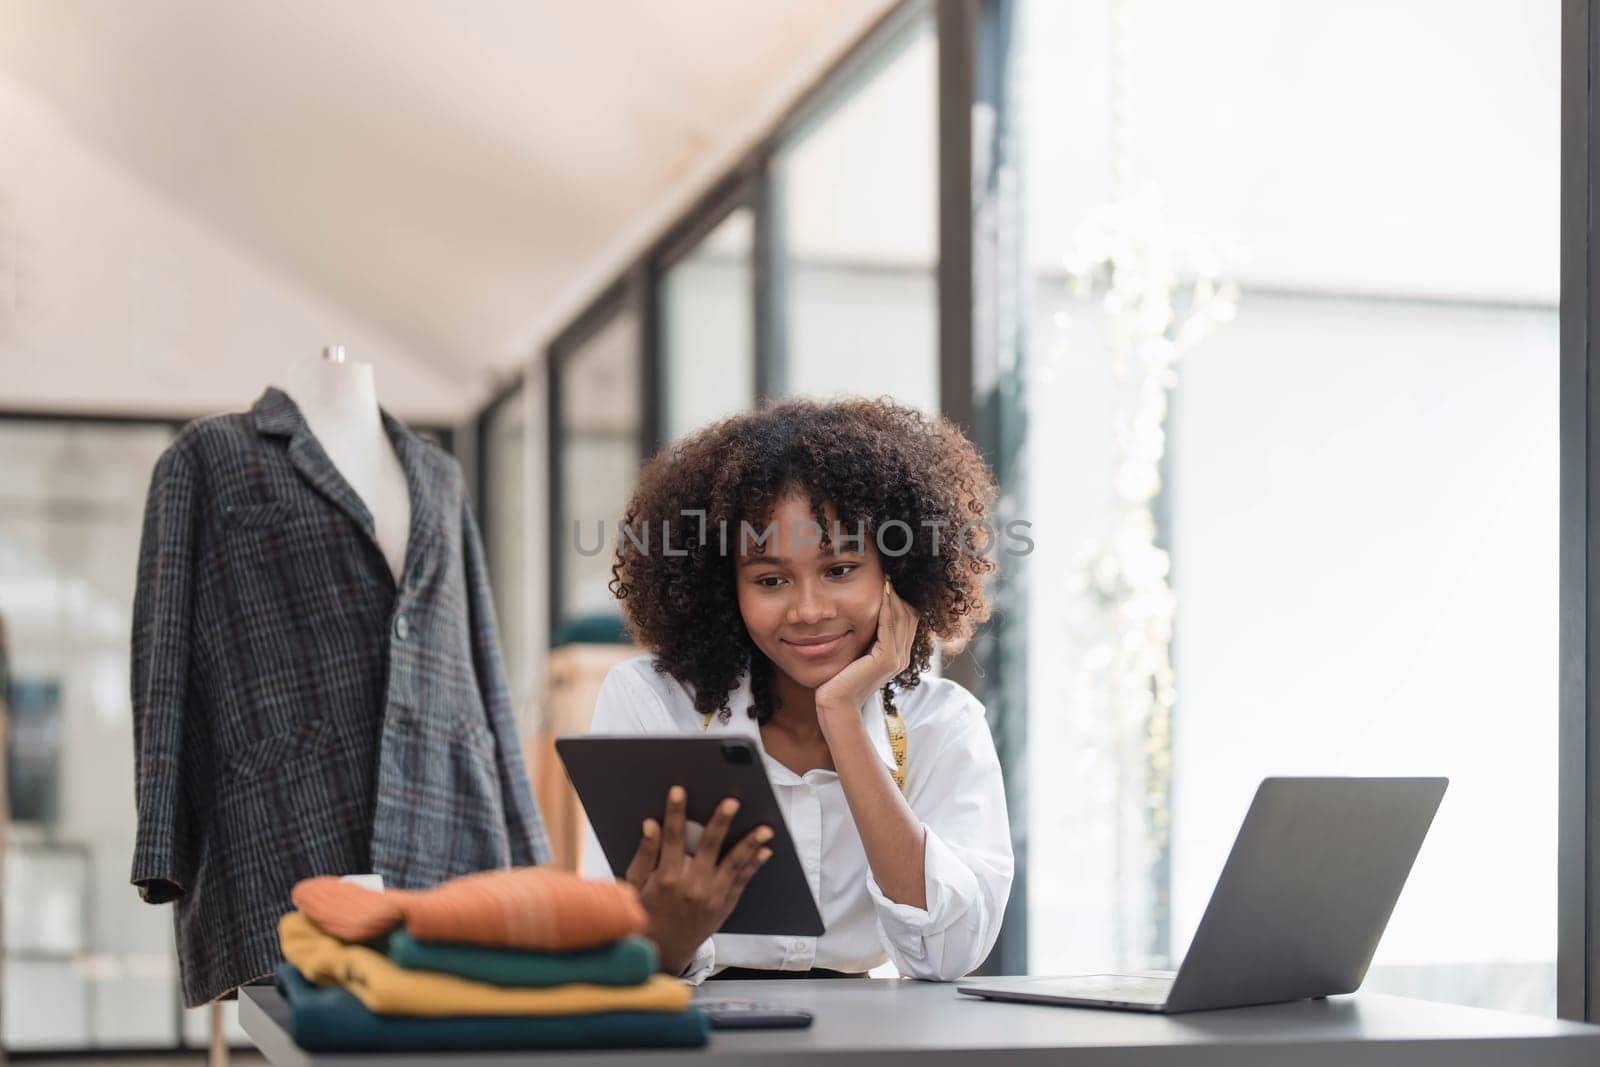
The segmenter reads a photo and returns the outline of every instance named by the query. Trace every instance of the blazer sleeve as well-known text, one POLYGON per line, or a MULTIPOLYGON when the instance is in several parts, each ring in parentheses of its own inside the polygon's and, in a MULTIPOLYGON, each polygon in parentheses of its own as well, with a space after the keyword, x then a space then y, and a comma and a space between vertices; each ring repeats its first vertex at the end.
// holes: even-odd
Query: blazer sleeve
POLYGON ((131 689, 134 739, 137 825, 131 879, 147 902, 160 904, 183 896, 191 882, 191 828, 181 788, 181 769, 188 683, 196 516, 196 473, 192 462, 179 447, 165 452, 155 467, 148 493, 139 552, 133 614, 131 658, 131 689))
POLYGON ((529 866, 548 862, 552 856, 549 842, 534 800, 506 678, 481 536, 469 504, 464 500, 462 538, 474 667, 487 717, 496 742, 497 761, 513 866, 529 866))

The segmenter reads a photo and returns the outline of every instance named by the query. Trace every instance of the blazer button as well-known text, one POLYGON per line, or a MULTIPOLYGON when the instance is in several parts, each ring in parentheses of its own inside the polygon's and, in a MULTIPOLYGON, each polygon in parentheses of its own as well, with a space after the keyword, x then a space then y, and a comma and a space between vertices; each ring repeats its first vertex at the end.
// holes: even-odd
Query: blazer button
POLYGON ((407 640, 409 633, 409 624, 406 615, 402 614, 397 616, 394 622, 394 632, 396 637, 400 640, 407 640))

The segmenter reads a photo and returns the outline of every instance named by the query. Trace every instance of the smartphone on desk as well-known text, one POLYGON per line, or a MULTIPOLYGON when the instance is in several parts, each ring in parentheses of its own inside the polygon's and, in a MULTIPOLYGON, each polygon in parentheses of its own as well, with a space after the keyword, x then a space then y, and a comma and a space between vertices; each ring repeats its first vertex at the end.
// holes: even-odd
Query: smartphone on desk
POLYGON ((801 1029, 810 1027, 814 1019, 812 1013, 801 1009, 772 1005, 743 999, 698 1000, 694 1004, 705 1013, 712 1028, 719 1030, 748 1029, 801 1029))

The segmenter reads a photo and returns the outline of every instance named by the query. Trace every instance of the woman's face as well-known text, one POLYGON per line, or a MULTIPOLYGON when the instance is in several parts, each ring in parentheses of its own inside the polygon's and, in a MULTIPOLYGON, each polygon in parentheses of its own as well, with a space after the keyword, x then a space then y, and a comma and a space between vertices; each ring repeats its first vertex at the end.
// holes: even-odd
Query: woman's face
POLYGON ((831 545, 824 551, 808 500, 793 493, 780 499, 767 521, 772 534, 757 546, 754 535, 742 539, 736 574, 738 601, 745 625, 754 643, 778 669, 803 688, 816 689, 869 649, 876 635, 878 613, 883 599, 884 573, 869 531, 858 541, 833 535, 836 516, 831 506, 824 508, 831 545))

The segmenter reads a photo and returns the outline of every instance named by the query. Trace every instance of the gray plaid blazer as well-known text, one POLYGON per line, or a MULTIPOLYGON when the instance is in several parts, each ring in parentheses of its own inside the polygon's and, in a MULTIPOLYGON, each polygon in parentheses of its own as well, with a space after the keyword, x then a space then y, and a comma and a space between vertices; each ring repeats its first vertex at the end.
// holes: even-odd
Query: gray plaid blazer
POLYGON ((132 638, 132 681, 138 826, 131 878, 148 902, 176 901, 176 930, 185 1003, 195 1007, 273 970, 280 958, 276 928, 295 881, 313 875, 376 871, 390 887, 420 888, 469 871, 546 862, 550 851, 528 782, 504 674, 480 538, 456 460, 383 414, 409 486, 412 514, 404 573, 397 586, 376 540, 370 512, 333 466, 288 395, 269 388, 248 413, 207 418, 186 427, 157 463, 149 490, 139 559, 132 638))

